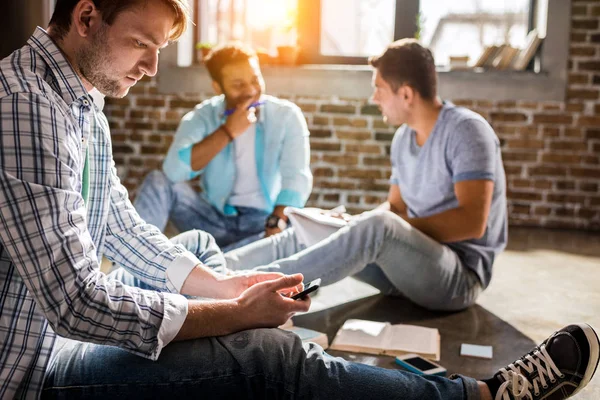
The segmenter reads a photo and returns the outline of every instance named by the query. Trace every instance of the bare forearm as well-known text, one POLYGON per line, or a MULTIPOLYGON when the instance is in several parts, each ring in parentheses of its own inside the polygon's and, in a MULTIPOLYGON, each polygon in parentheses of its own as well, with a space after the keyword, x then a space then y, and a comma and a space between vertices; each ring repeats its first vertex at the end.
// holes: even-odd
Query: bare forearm
POLYGON ((234 300, 204 301, 194 300, 190 300, 188 304, 188 313, 185 321, 174 340, 177 341, 193 339, 205 337, 226 335, 246 328, 245 323, 239 311, 238 303, 234 300))
POLYGON ((485 222, 481 220, 485 217, 470 213, 462 207, 458 207, 432 216, 421 218, 408 218, 406 219, 411 225, 432 238, 440 242, 454 242, 478 238, 484 235, 485 227, 485 222))
POLYGON ((218 129, 201 141, 193 146, 191 154, 191 166, 192 170, 197 171, 203 169, 220 151, 224 149, 231 139, 223 129, 219 128, 218 129))
POLYGON ((377 207, 375 210, 382 211, 390 211, 398 215, 404 219, 408 219, 408 215, 407 214, 406 209, 399 209, 391 204, 388 200, 377 207))

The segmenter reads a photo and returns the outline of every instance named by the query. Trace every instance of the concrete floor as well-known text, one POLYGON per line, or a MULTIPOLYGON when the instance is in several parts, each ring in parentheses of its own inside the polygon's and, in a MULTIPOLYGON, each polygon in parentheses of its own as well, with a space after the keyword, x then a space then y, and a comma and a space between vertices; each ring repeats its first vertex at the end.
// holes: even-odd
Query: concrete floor
MULTIPOLYGON (((488 377, 530 350, 554 331, 574 322, 586 322, 600 331, 600 234, 520 228, 511 228, 508 249, 495 261, 493 282, 480 297, 476 306, 459 313, 433 313, 416 306, 404 299, 383 297, 371 286, 349 278, 330 286, 321 288, 313 298, 311 312, 294 317, 294 324, 326 332, 331 340, 346 319, 357 318, 395 323, 406 323, 439 328, 441 336, 441 364, 451 373, 459 373, 479 378, 488 377), (461 343, 492 345, 494 353, 492 361, 458 356, 461 343)), ((398 368, 391 357, 332 352, 331 353, 352 360, 388 368, 398 368)), ((600 371, 585 389, 576 398, 582 400, 600 400, 600 371)), ((104 263, 102 268, 107 270, 110 264, 104 263)))
MULTIPOLYGON (((480 297, 476 306, 459 313, 434 313, 420 308, 403 299, 387 298, 377 294, 373 288, 350 278, 331 286, 322 288, 313 299, 313 306, 310 313, 293 318, 296 324, 328 333, 330 340, 347 318, 359 318, 436 327, 441 331, 442 353, 440 364, 446 367, 450 373, 460 373, 479 378, 487 377, 528 351, 554 331, 572 322, 586 322, 600 331, 600 235, 583 232, 511 228, 508 248, 497 260, 491 285, 480 297), (458 356, 461 343, 492 345, 494 352, 493 360, 482 360, 458 356)), ((389 368, 396 368, 392 358, 333 352, 348 359, 389 368)), ((598 373, 585 390, 578 395, 577 399, 600 400, 600 378, 598 373)))

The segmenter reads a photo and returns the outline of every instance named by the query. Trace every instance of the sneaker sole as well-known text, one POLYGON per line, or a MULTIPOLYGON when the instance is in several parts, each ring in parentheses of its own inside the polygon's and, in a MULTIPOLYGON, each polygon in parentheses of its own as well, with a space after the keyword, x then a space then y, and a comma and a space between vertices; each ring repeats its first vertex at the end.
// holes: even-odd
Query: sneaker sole
POLYGON ((571 396, 575 395, 587 385, 593 376, 597 368, 600 356, 600 341, 595 331, 590 325, 586 324, 577 324, 584 332, 588 341, 590 348, 590 361, 587 368, 583 378, 580 384, 577 389, 573 392, 571 396))

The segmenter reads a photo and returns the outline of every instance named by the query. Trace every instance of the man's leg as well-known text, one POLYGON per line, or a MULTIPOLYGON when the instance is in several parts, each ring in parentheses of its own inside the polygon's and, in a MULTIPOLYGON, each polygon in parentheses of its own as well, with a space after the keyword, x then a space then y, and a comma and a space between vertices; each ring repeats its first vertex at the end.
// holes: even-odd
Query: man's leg
POLYGON ((175 198, 173 188, 174 184, 168 179, 162 171, 156 170, 150 172, 143 181, 138 191, 133 205, 140 216, 146 222, 155 226, 163 231, 168 221, 175 198))
POLYGON ((476 381, 469 378, 447 379, 439 377, 425 377, 397 370, 391 370, 353 363, 326 355, 320 346, 313 344, 303 345, 300 339, 292 333, 276 329, 253 329, 230 335, 172 343, 163 350, 158 360, 154 362, 134 355, 115 347, 91 344, 60 338, 46 377, 42 399, 101 399, 178 398, 227 399, 231 398, 260 399, 394 399, 414 400, 419 399, 479 399, 476 381))
MULTIPOLYGON (((304 273, 306 281, 321 278, 324 284, 330 284, 362 271, 369 265, 376 264, 381 270, 382 274, 398 291, 419 305, 432 309, 449 310, 462 309, 474 303, 481 290, 479 280, 473 272, 464 267, 457 256, 450 248, 435 241, 412 227, 400 217, 390 212, 376 211, 365 213, 345 227, 317 244, 286 258, 274 261, 260 270, 279 271, 287 274, 298 272, 304 273)), ((246 252, 245 247, 225 256, 231 269, 246 268, 246 255, 253 264, 255 258, 268 258, 257 254, 259 246, 264 251, 267 246, 260 242, 256 242, 256 247, 246 252)), ((290 238, 284 238, 276 243, 273 250, 264 254, 284 253, 298 246, 296 241, 290 238)))

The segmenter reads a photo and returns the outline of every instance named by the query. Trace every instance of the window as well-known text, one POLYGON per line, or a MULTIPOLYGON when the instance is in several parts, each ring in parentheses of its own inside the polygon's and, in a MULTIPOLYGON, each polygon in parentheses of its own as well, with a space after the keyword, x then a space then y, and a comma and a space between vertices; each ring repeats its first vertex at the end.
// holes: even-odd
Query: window
MULTIPOLYGON (((300 46, 300 62, 311 64, 365 64, 368 56, 380 53, 391 41, 407 37, 419 37, 424 44, 432 49, 438 65, 447 65, 451 56, 468 56, 472 64, 487 46, 506 44, 516 47, 522 47, 529 31, 535 26, 544 35, 548 0, 463 0, 459 2, 449 2, 445 0, 193 0, 196 25, 192 36, 183 39, 193 43, 205 43, 214 44, 229 40, 241 40, 270 55, 277 55, 277 46, 296 45, 300 46)), ((190 60, 180 60, 184 65, 190 60)))

